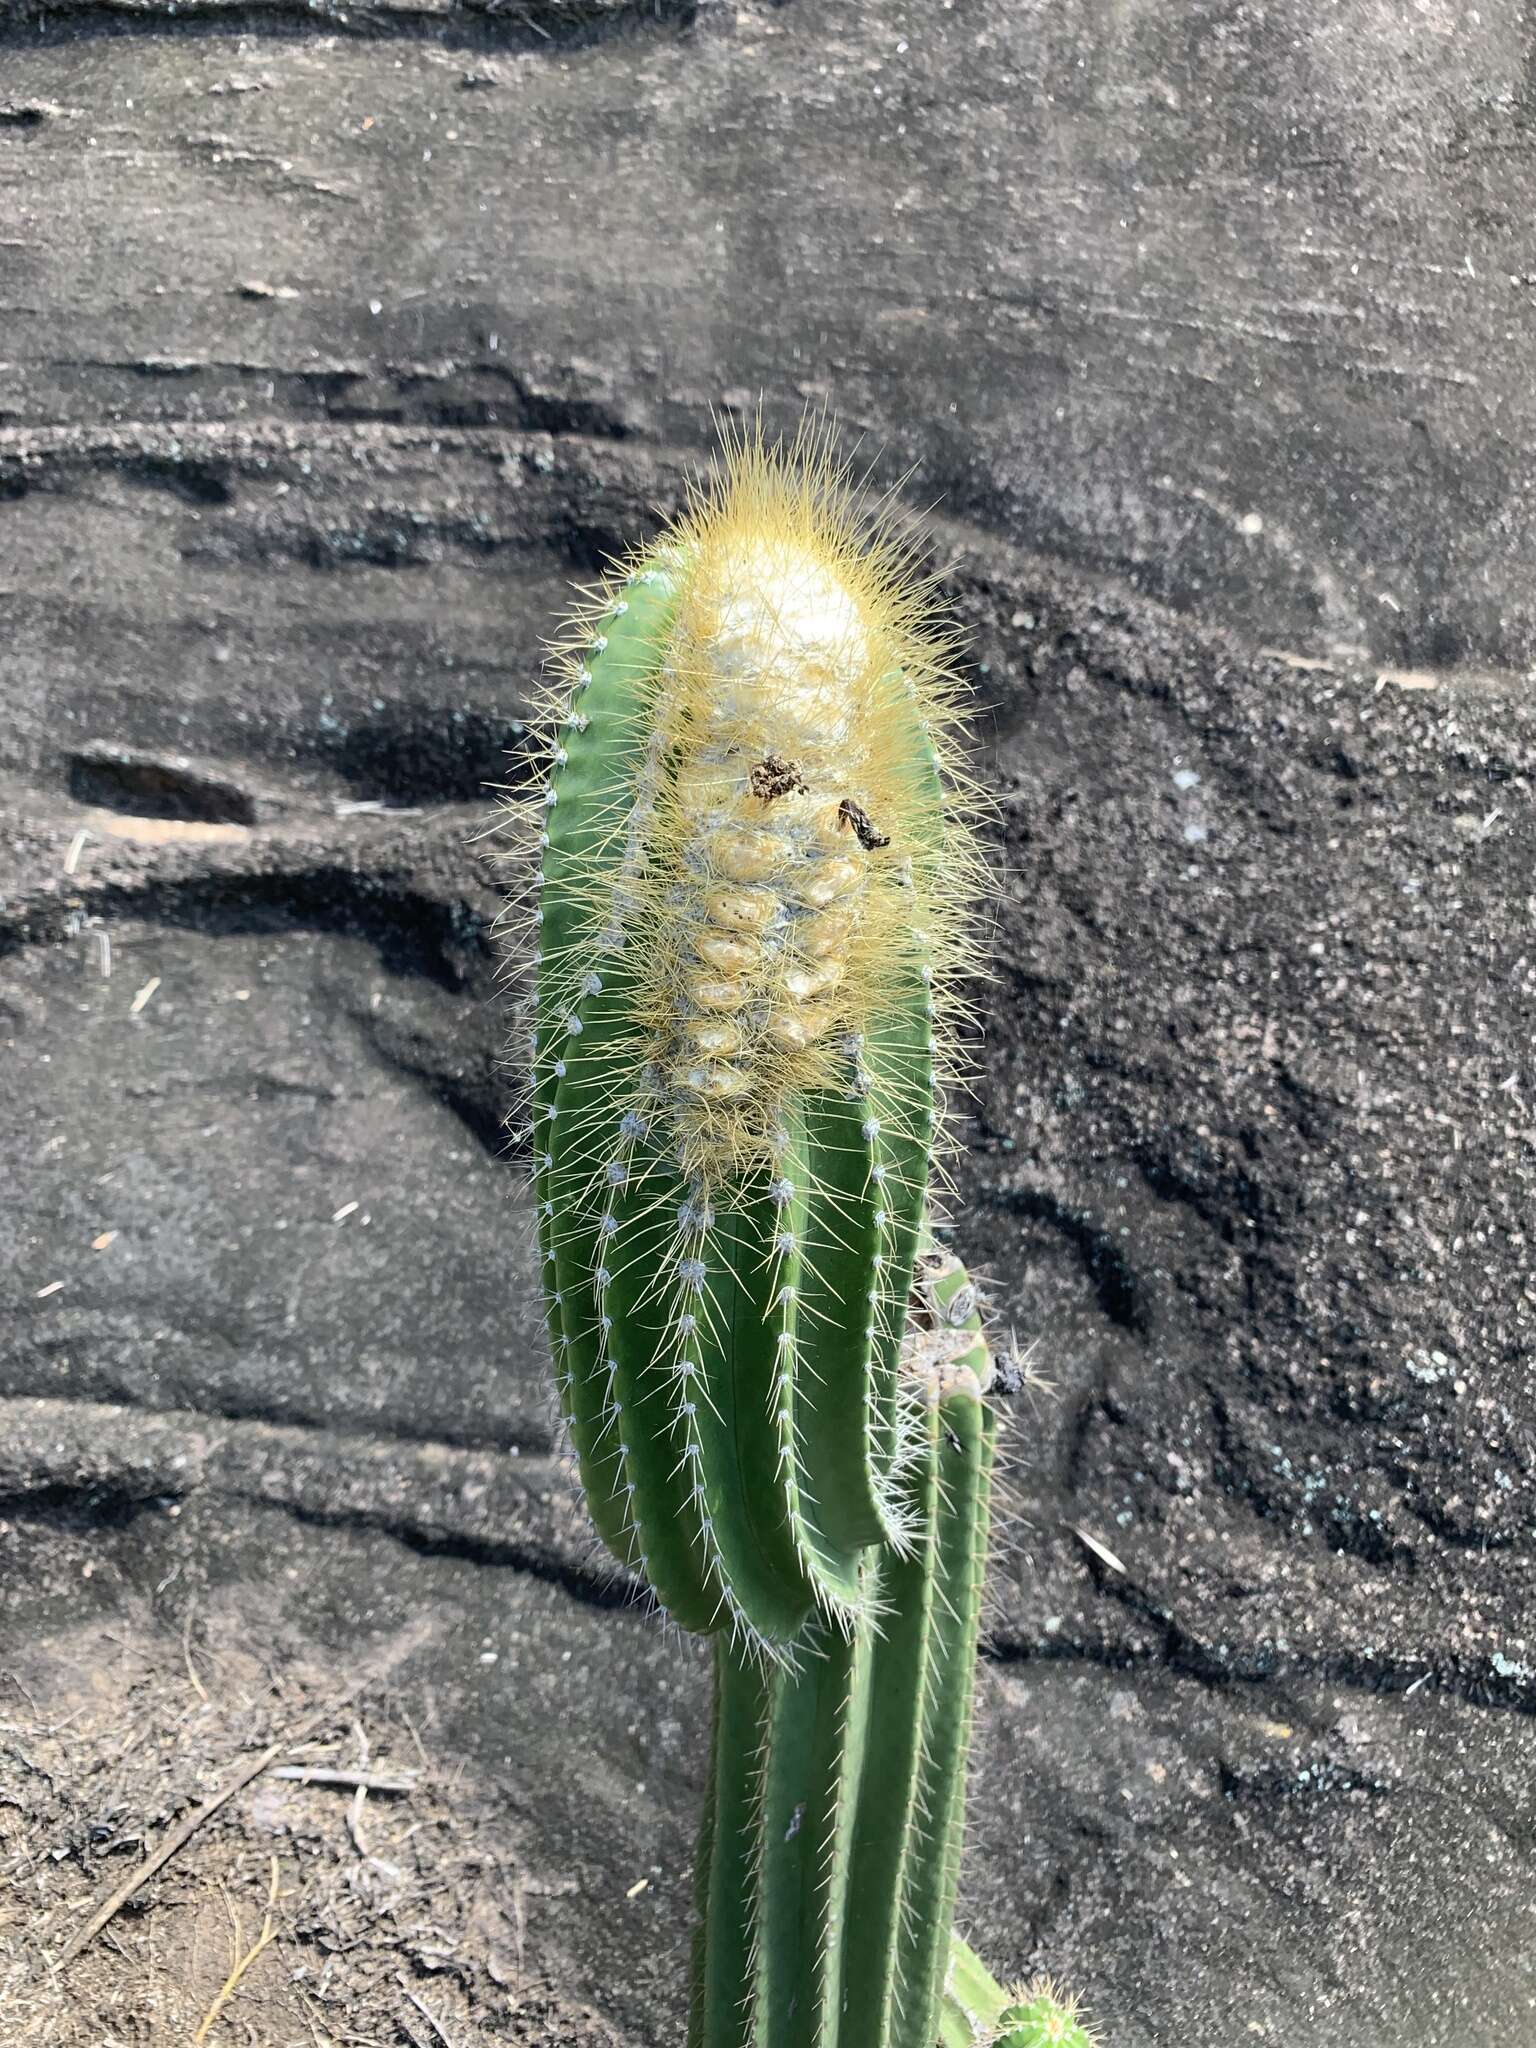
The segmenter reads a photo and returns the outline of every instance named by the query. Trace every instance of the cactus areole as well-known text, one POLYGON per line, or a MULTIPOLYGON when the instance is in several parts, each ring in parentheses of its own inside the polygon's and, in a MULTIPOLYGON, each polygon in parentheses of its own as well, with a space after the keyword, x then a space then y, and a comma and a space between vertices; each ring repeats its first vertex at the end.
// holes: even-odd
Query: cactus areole
POLYGON ((781 1656, 811 1614, 851 1635, 871 1602, 867 1545, 909 1546, 914 1534, 899 1467, 898 1351, 935 1144, 976 862, 953 751, 952 654, 906 544, 862 503, 814 430, 786 449, 744 435, 656 543, 619 566, 568 625, 542 725, 541 781, 521 812, 537 843, 530 1116, 544 1283, 561 1400, 592 1512, 606 1543, 681 1624, 781 1656))

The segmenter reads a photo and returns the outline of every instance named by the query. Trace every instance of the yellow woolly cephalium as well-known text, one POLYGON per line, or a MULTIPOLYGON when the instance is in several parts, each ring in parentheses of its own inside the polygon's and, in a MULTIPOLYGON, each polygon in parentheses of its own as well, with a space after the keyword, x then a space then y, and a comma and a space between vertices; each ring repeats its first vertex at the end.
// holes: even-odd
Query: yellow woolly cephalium
MULTIPOLYGON (((727 438, 719 476, 694 487, 687 507, 654 544, 616 569, 567 622, 544 724, 556 796, 569 733, 582 731, 589 664, 639 583, 662 584, 673 599, 654 662, 635 681, 611 737, 630 751, 634 772, 569 865, 563 884, 581 903, 573 937, 541 964, 540 1014, 563 1013, 617 955, 624 963, 628 1028, 608 1075, 613 1098, 647 1095, 664 1103, 683 1172, 712 1187, 773 1154, 784 1102, 812 1089, 842 1085, 862 1043, 915 969, 932 987, 934 1041, 941 1074, 952 1068, 956 980, 965 966, 977 863, 968 819, 975 806, 952 740, 957 714, 951 640, 938 620, 932 587, 885 506, 868 507, 822 428, 809 427, 787 449, 755 432, 727 438)), ((898 1116, 927 1106, 898 1101, 898 1116)))

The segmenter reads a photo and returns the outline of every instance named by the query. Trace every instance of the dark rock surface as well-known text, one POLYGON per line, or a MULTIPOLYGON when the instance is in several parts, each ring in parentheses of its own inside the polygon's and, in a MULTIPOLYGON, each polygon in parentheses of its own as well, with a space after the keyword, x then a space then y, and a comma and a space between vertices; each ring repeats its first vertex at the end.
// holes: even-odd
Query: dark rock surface
POLYGON ((397 1680, 517 1822, 532 1862, 581 1875, 529 1928, 543 1965, 636 2044, 674 2040, 703 1699, 698 1658, 625 1609, 555 1462, 525 1219, 501 1145, 491 859, 475 839, 562 589, 675 500, 716 405, 832 403, 922 504, 971 653, 1003 893, 977 1101, 962 1119, 954 1234, 1058 1393, 1017 1415, 975 1788, 968 1922, 1001 1970, 1049 1967, 1084 1988, 1120 2048, 1325 2037, 1346 2048, 1520 2037, 1534 2010, 1536 1136, 1531 497, 1529 26, 1516 8, 1451 9, 1010 7, 487 8, 390 3, 364 9, 113 5, 0 9, 0 688, 0 1157, 0 1669, 80 1627, 273 1613, 341 1664, 416 1614, 438 1629, 397 1680))

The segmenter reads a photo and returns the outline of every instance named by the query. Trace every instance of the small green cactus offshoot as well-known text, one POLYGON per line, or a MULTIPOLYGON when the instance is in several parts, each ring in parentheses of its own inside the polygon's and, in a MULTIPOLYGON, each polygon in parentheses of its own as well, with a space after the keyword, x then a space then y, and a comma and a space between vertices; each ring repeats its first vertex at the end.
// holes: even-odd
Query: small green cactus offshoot
POLYGON ((960 1937, 952 1937, 950 1965, 940 2016, 939 2048, 1096 2048, 1096 2039, 1080 2012, 1076 2000, 1044 1978, 1008 1990, 998 1985, 982 1962, 960 1937))
POLYGON ((989 1364, 971 1289, 959 1262, 929 1250, 920 1260, 919 1298, 933 1305, 915 1315, 904 1344, 901 1395, 912 1449, 902 1474, 913 1538, 906 1553, 871 1560, 881 1612, 848 1635, 815 1619, 799 1638, 794 1669, 765 1665, 722 1640, 717 1649, 711 1785, 699 1853, 700 1937, 695 1949, 690 2048, 934 2048, 945 1979, 963 1829, 964 1781, 985 1554, 995 1419, 982 1391, 989 1364))
POLYGON ((951 1061, 949 1019, 967 952, 966 908, 975 862, 947 737, 954 719, 948 648, 902 542, 862 519, 822 440, 811 436, 786 453, 754 441, 731 447, 724 480, 604 585, 572 625, 544 733, 547 776, 520 809, 537 859, 529 1107, 547 1308, 564 1413, 597 1529, 676 1621, 701 1633, 725 1627, 755 1654, 783 1655, 814 1611, 851 1633, 869 1606, 868 1545, 910 1543, 898 1466, 897 1351, 936 1135, 937 1082, 951 1061))

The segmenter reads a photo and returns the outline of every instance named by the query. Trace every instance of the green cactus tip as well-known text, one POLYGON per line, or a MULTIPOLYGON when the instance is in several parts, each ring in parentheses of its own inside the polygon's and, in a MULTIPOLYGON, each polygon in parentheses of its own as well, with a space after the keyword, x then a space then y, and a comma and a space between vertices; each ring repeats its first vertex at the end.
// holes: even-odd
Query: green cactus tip
POLYGON ((1001 2018, 996 2048, 1095 2048, 1095 2039, 1080 2011, 1076 1999, 1046 1979, 1037 1979, 1027 1986, 1017 1987, 1008 1994, 1011 2002, 1001 2018))

